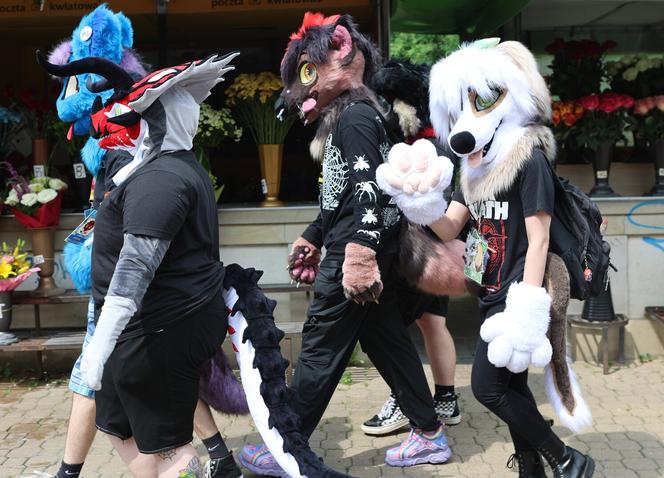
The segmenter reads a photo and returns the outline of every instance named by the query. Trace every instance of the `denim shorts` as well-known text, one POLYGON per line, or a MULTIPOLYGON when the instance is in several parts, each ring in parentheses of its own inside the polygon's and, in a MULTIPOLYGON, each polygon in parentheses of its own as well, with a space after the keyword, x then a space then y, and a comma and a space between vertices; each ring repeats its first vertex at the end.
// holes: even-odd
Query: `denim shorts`
POLYGON ((83 382, 81 377, 80 366, 83 352, 90 341, 91 340, 95 330, 94 313, 94 302, 91 296, 88 304, 87 319, 87 328, 81 352, 74 365, 71 374, 69 384, 69 389, 78 394, 90 398, 94 398, 95 391, 87 387, 83 382))

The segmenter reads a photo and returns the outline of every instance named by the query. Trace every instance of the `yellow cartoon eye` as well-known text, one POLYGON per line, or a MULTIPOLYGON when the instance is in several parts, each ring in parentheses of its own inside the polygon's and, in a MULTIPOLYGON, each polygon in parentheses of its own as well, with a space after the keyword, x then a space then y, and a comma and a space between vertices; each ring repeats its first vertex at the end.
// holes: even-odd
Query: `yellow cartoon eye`
POLYGON ((482 111, 487 109, 493 106, 497 102, 500 97, 502 93, 500 90, 491 88, 490 96, 486 98, 480 96, 476 94, 474 103, 476 111, 482 111))
POLYGON ((303 63, 300 68, 299 73, 300 82, 304 85, 308 85, 314 82, 317 78, 317 70, 315 64, 311 63, 303 63))

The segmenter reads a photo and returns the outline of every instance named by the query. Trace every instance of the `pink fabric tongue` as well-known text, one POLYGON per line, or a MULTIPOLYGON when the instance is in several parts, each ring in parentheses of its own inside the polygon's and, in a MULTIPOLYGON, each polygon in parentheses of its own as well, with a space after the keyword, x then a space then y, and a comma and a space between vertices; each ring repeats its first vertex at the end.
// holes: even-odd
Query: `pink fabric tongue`
POLYGON ((66 136, 68 141, 71 141, 73 137, 74 124, 72 123, 69 128, 66 136))
POLYGON ((305 114, 309 112, 315 108, 317 101, 313 98, 309 98, 303 102, 302 106, 302 110, 305 114))
POLYGON ((482 150, 479 150, 469 155, 468 160, 469 158, 469 163, 473 163, 470 165, 476 167, 481 161, 483 155, 482 150))

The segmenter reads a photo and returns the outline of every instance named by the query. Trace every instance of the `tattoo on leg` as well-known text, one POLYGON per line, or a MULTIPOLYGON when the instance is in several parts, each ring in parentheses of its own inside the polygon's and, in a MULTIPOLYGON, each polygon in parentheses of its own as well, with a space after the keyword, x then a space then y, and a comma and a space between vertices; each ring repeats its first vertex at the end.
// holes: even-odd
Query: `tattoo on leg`
POLYGON ((204 474, 198 457, 193 457, 188 464, 184 470, 179 470, 178 478, 203 478, 204 474))
POLYGON ((162 460, 167 460, 165 459, 171 460, 176 454, 176 450, 174 449, 169 449, 171 450, 167 450, 159 452, 158 455, 162 460))

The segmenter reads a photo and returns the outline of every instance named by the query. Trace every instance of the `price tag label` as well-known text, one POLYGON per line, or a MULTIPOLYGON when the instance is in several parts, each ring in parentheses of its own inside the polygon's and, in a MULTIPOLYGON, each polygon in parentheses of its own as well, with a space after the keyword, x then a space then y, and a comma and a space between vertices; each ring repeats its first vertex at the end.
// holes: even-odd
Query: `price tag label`
POLYGON ((45 263, 45 260, 43 255, 37 255, 33 256, 33 264, 35 265, 39 265, 45 263))
POLYGON ((608 177, 608 171, 606 170, 598 170, 596 174, 596 178, 599 179, 607 179, 608 177))
POLYGON ((265 179, 261 179, 261 190, 263 194, 267 194, 268 190, 267 185, 267 183, 265 179))
POLYGON ((659 176, 664 176, 664 168, 659 168, 658 173, 659 176))
POLYGON ((45 169, 44 165, 34 165, 33 168, 33 173, 35 178, 45 177, 45 169))
POLYGON ((76 163, 74 164, 73 165, 73 169, 74 175, 76 179, 83 179, 87 176, 84 164, 82 163, 76 163))

